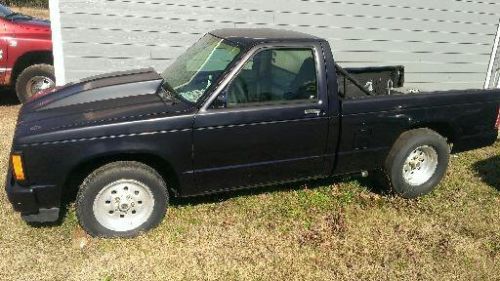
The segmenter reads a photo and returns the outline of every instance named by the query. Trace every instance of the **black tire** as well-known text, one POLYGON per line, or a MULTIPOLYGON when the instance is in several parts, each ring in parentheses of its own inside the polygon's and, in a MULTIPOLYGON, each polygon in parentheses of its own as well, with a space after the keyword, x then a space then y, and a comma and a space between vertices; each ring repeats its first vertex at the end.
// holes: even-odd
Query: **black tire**
MULTIPOLYGON (((408 131, 402 134, 396 141, 391 149, 385 162, 385 174, 389 185, 394 193, 404 198, 411 199, 430 193, 443 177, 447 168, 449 160, 450 148, 445 138, 434 131, 427 128, 421 128, 408 131), (405 178, 403 169, 410 166, 405 166, 405 162, 410 155, 414 155, 420 153, 422 148, 432 151, 431 147, 437 155, 437 164, 434 169, 430 168, 430 172, 423 179, 430 177, 424 182, 417 184, 411 184, 405 178)), ((420 172, 414 169, 420 170, 421 167, 419 161, 423 162, 428 160, 415 160, 418 166, 412 165, 409 170, 411 174, 413 171, 420 172)), ((408 168, 406 173, 408 176, 408 168)))
POLYGON ((25 103, 35 93, 31 90, 30 90, 28 85, 31 79, 35 77, 44 77, 48 79, 52 82, 55 82, 54 66, 47 64, 36 64, 28 67, 23 70, 17 77, 15 86, 16 92, 18 98, 21 103, 25 103))
MULTIPOLYGON (((165 215, 168 204, 169 197, 166 185, 162 177, 152 168, 142 163, 130 161, 119 161, 108 164, 97 169, 85 179, 81 185, 77 195, 76 204, 76 213, 80 224, 84 230, 92 236, 109 237, 133 237, 155 227, 161 222, 165 215), (94 210, 94 205, 100 192, 114 183, 124 180, 132 181, 136 182, 149 189, 149 195, 154 198, 151 209, 151 213, 145 218, 143 223, 132 229, 122 230, 114 230, 100 223, 94 210)), ((111 217, 110 221, 117 222, 121 219, 121 214, 133 216, 126 218, 132 221, 135 219, 129 209, 124 214, 122 210, 116 209, 118 216, 111 217)), ((121 204, 119 200, 111 203, 111 208, 114 208, 121 204)), ((131 202, 129 206, 135 206, 131 202)), ((141 201, 136 202, 141 204, 141 201)))

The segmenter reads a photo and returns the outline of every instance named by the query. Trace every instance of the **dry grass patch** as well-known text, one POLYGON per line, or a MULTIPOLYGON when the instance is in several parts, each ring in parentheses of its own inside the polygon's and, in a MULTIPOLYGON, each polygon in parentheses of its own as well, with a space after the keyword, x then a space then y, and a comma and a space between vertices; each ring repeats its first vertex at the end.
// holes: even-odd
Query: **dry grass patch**
MULTIPOLYGON (((499 194, 500 164, 500 141, 494 146, 453 156, 445 181, 431 195, 412 201, 373 193, 369 189, 372 184, 360 178, 340 178, 188 200, 175 200, 162 224, 158 228, 135 239, 125 240, 119 239, 105 240, 88 237, 79 227, 72 206, 60 226, 35 228, 28 226, 12 210, 1 184, 0 196, 0 279, 8 280, 266 280, 380 280, 414 279, 419 280, 500 280, 500 198, 499 194)), ((5 177, 8 154, 18 106, 2 106, 0 110, 0 178, 5 177)))
POLYGON ((50 17, 49 10, 45 9, 36 8, 26 7, 18 7, 14 6, 9 8, 13 11, 39 18, 45 19, 49 19, 50 17))

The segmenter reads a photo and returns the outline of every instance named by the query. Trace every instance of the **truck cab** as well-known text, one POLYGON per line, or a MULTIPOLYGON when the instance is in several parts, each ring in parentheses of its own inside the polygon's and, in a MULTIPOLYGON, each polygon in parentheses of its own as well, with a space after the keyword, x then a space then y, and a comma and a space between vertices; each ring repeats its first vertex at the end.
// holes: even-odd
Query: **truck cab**
MULTIPOLYGON (((256 185, 266 181, 285 181, 291 173, 299 178, 314 177, 328 174, 332 166, 325 163, 333 164, 336 136, 339 126, 339 108, 334 94, 336 83, 328 87, 325 72, 325 65, 323 50, 326 46, 315 37, 302 34, 270 31, 259 36, 266 39, 244 42, 244 35, 238 38, 224 33, 232 30, 222 30, 214 34, 213 40, 220 38, 229 38, 243 47, 241 51, 245 55, 233 66, 238 72, 227 72, 226 84, 219 85, 216 93, 205 101, 194 123, 194 145, 197 149, 197 160, 194 164, 197 171, 196 186, 207 191, 221 189, 229 184, 235 186, 256 185), (231 136, 231 141, 225 142, 223 158, 219 145, 226 136, 231 136), (220 128, 208 131, 201 128, 220 128)), ((177 91, 189 99, 189 89, 185 86, 179 87, 177 91)), ((247 38, 259 38, 248 31, 244 33, 247 38)))

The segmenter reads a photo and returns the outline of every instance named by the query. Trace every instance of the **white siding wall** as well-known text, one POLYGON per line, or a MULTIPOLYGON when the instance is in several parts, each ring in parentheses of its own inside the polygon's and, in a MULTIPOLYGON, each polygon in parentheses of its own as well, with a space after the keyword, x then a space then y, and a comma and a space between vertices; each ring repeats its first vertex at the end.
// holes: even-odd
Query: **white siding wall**
POLYGON ((391 65, 401 64, 406 66, 406 86, 427 89, 481 88, 484 82, 497 25, 500 15, 500 1, 489 0, 265 0, 114 0, 59 0, 66 83, 88 76, 111 71, 152 66, 160 70, 164 69, 173 59, 205 33, 216 28, 251 27, 282 28, 310 33, 327 39, 333 47, 336 60, 344 66, 391 65))

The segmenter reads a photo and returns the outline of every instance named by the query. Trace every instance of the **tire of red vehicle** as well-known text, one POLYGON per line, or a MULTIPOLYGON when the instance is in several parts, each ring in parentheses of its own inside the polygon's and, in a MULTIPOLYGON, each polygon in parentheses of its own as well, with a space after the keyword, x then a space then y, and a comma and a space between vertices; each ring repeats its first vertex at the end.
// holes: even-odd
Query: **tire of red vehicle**
POLYGON ((408 131, 402 134, 396 141, 390 151, 385 163, 385 174, 389 185, 394 193, 404 198, 412 199, 426 194, 432 191, 441 180, 445 174, 449 161, 450 149, 446 139, 436 132, 427 128, 421 128, 408 131))
POLYGON ((55 87, 55 81, 54 66, 47 64, 36 64, 28 67, 23 70, 17 77, 15 86, 16 92, 18 98, 21 103, 25 103, 30 98, 38 91, 55 87))
POLYGON ((76 201, 76 213, 80 224, 84 230, 92 236, 107 237, 134 237, 157 226, 165 216, 169 198, 167 188, 163 179, 156 170, 142 163, 131 161, 119 161, 108 164, 97 169, 84 180, 79 189, 76 201))

